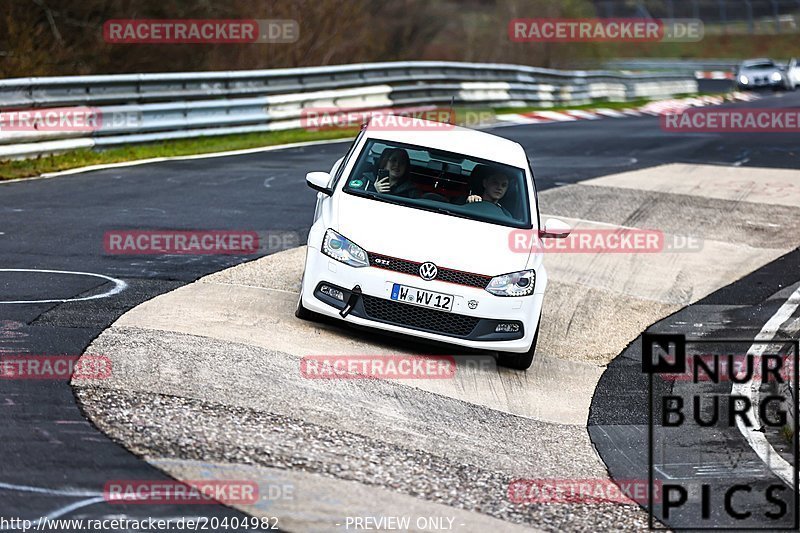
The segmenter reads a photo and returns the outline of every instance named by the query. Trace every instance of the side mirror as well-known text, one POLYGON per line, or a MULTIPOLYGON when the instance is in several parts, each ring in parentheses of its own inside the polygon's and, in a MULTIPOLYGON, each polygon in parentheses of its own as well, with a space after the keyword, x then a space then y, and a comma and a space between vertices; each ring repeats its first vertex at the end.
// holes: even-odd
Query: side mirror
POLYGON ((309 187, 322 193, 330 196, 334 191, 328 186, 331 177, 329 173, 325 172, 311 172, 306 175, 306 180, 309 187))
POLYGON ((550 218, 544 223, 544 229, 539 231, 540 238, 566 238, 571 233, 571 227, 566 223, 558 219, 550 218))

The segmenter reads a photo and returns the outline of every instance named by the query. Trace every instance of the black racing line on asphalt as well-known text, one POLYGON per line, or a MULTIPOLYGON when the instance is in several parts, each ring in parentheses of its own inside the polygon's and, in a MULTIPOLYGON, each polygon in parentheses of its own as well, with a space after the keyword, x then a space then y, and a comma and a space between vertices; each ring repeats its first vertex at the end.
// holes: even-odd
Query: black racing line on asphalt
MULTIPOLYGON (((53 178, 0 185, 0 268, 78 271, 106 275, 125 281, 129 287, 112 297, 69 303, 0 304, 0 347, 6 353, 80 355, 95 338, 125 312, 143 302, 207 275, 262 255, 248 256, 128 256, 104 254, 103 233, 110 230, 143 229, 195 230, 199 229, 295 232, 302 245, 311 222, 315 194, 304 184, 304 174, 311 170, 327 170, 345 150, 346 144, 335 143, 226 157, 164 162, 107 169, 53 178)), ((61 511, 64 518, 218 516, 244 516, 238 512, 219 505, 123 505, 100 502, 68 509, 100 494, 110 480, 170 479, 95 429, 79 412, 71 387, 65 382, 0 379, 0 438, 3 453, 0 462, 0 517, 34 519, 61 511)), ((499 128, 490 131, 520 142, 532 156, 538 187, 542 190, 622 171, 679 161, 798 168, 798 153, 786 139, 774 136, 675 134, 660 131, 657 117, 630 118, 499 128)), ((66 290, 85 296, 109 290, 110 284, 99 285, 96 278, 70 278, 68 285, 62 275, 33 274, 36 279, 0 271, 0 300, 15 299, 33 300, 63 298, 66 290)), ((780 105, 779 98, 761 102, 760 107, 780 105)))
MULTIPOLYGON (((691 339, 739 339, 751 341, 800 283, 800 249, 795 249, 739 280, 655 323, 646 330, 651 333, 682 334, 691 339)), ((593 444, 615 480, 648 480, 648 376, 642 370, 642 337, 640 336, 608 365, 595 390, 590 410, 588 429, 593 444)), ((697 502, 690 502, 684 512, 661 522, 676 528, 687 525, 713 527, 714 523, 734 523, 734 527, 770 527, 769 521, 761 515, 760 522, 738 523, 722 515, 723 505, 720 495, 730 486, 733 474, 738 482, 754 487, 752 495, 737 496, 736 503, 751 510, 774 510, 764 502, 763 489, 770 484, 784 485, 779 478, 767 468, 735 427, 721 429, 719 425, 702 432, 693 425, 684 431, 677 442, 662 443, 654 437, 654 447, 664 446, 675 453, 675 463, 684 465, 683 475, 697 483, 702 482, 710 485, 714 512, 709 522, 700 521, 697 502), (735 475, 723 467, 732 464, 735 475)), ((730 382, 717 385, 677 382, 672 389, 658 378, 654 378, 655 425, 659 425, 660 415, 657 403, 661 394, 673 393, 684 397, 687 416, 691 413, 690 396, 696 393, 730 394, 730 382)), ((752 343, 741 343, 729 353, 745 353, 752 343)), ((792 509, 785 517, 791 524, 796 518, 792 509)), ((654 511, 657 519, 661 509, 656 505, 654 511)), ((707 403, 702 413, 708 415, 707 403)), ((724 416, 727 411, 723 406, 720 411, 724 416)))

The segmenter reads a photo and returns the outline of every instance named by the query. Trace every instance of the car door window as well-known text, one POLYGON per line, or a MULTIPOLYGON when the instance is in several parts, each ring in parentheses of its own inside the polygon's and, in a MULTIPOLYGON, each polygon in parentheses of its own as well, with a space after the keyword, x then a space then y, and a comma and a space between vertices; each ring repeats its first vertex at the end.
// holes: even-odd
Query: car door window
POLYGON ((351 145, 344 159, 337 169, 333 181, 331 188, 335 191, 337 185, 343 174, 344 169, 346 168, 354 152, 356 147, 363 136, 364 130, 362 129, 357 136, 351 145))

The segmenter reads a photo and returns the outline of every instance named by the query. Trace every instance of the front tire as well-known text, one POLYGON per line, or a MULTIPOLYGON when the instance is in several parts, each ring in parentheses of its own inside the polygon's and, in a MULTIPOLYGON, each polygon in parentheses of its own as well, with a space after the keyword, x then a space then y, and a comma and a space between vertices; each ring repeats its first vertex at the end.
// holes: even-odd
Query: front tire
POLYGON ((534 357, 538 339, 539 328, 538 326, 530 348, 527 352, 516 354, 501 353, 498 360, 498 365, 517 370, 527 370, 532 364, 534 357))
POLYGON ((301 282, 301 290, 298 299, 295 311, 295 317, 302 320, 311 321, 319 321, 319 315, 314 312, 309 310, 303 306, 302 300, 303 296, 302 287, 302 279, 301 282))

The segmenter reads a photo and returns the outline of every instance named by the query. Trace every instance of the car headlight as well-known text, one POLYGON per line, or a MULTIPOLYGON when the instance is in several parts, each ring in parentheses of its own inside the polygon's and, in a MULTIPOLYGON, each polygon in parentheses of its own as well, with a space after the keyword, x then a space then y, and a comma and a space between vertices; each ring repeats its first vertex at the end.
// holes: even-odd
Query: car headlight
POLYGON ((332 229, 328 229, 325 234, 322 247, 322 252, 326 255, 336 260, 354 267, 365 267, 369 266, 368 254, 362 248, 332 229))
POLYGON ((533 293, 535 282, 535 270, 526 270, 498 276, 491 279, 486 288, 487 291, 498 296, 526 296, 533 293))
POLYGON ((739 77, 739 81, 741 83, 739 84, 746 85, 750 82, 749 81, 748 77, 744 75, 740 75, 739 77))
POLYGON ((778 82, 782 80, 782 74, 778 72, 773 72, 770 77, 770 79, 774 82, 778 82))

